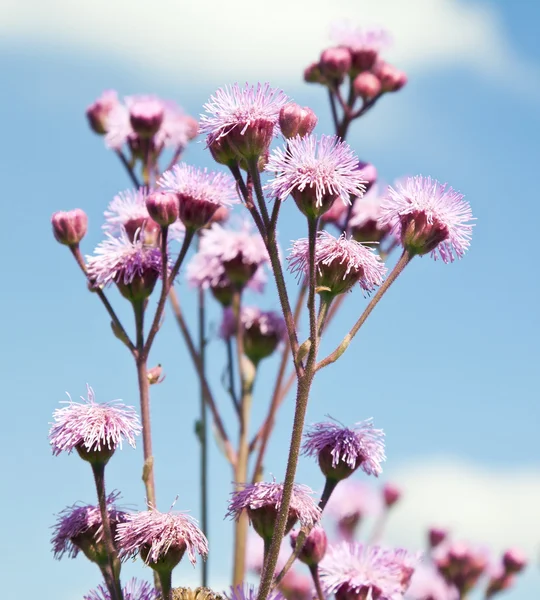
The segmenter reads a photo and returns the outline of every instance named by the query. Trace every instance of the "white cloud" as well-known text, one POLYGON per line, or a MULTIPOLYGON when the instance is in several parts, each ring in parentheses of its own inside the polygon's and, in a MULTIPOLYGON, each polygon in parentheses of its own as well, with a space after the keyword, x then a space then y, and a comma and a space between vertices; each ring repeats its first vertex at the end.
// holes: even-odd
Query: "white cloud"
POLYGON ((297 80, 301 69, 316 58, 328 40, 328 27, 333 20, 346 18, 361 25, 385 26, 392 34, 396 43, 390 57, 406 69, 461 65, 498 77, 511 68, 523 74, 527 70, 514 55, 501 27, 494 7, 460 0, 247 0, 153 0, 96 0, 80 2, 69 0, 4 0, 0 5, 0 34, 3 39, 33 40, 52 48, 79 50, 123 61, 173 77, 187 68, 201 79, 222 82, 238 79, 277 79, 281 82, 297 80))
POLYGON ((491 469, 451 459, 433 459, 402 467, 393 473, 393 479, 405 489, 404 497, 391 517, 387 538, 393 543, 418 548, 425 546, 425 533, 428 527, 434 525, 448 527, 455 537, 486 545, 496 552, 512 546, 518 546, 536 561, 540 547, 540 538, 536 524, 540 522, 540 469, 495 468, 491 469))

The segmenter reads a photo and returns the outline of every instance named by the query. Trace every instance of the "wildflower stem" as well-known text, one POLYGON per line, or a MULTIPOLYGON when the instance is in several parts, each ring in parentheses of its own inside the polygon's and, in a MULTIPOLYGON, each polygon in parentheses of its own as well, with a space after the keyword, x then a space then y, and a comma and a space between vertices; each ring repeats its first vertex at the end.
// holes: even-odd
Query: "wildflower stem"
POLYGON ((266 229, 259 213, 253 202, 251 195, 245 182, 244 181, 238 164, 230 165, 228 166, 236 182, 238 191, 240 192, 241 199, 250 213, 263 239, 266 239, 266 229))
MULTIPOLYGON (((201 524, 204 535, 208 538, 208 459, 207 420, 207 411, 206 394, 204 386, 201 381, 200 388, 200 415, 199 424, 200 458, 201 509, 201 524)), ((205 330, 206 318, 206 313, 205 292, 201 287, 198 292, 198 322, 199 354, 201 365, 201 371, 205 376, 206 334, 205 330)), ((201 581, 201 586, 206 587, 208 582, 208 560, 202 562, 201 581)))
POLYGON ((162 276, 163 282, 160 297, 154 318, 145 345, 144 343, 143 353, 148 356, 155 337, 160 327, 160 323, 164 312, 167 296, 178 273, 192 241, 195 233, 194 229, 186 229, 184 240, 179 254, 169 275, 168 272, 168 264, 167 237, 166 233, 169 228, 162 228, 162 276))
POLYGON ((335 99, 334 92, 331 87, 328 87, 328 92, 331 110, 334 126, 337 135, 340 126, 339 123, 339 119, 337 113, 337 109, 335 99))
MULTIPOLYGON (((96 286, 95 291, 98 296, 105 307, 113 323, 122 336, 126 344, 133 354, 135 350, 135 347, 121 323, 112 306, 109 302, 105 294, 101 288, 97 287, 96 286)), ((77 263, 86 276, 86 266, 78 245, 69 247, 77 263)))
POLYGON ((162 570, 161 568, 158 572, 162 592, 160 596, 161 600, 172 600, 172 570, 162 570))
POLYGON ((103 537, 106 550, 108 555, 110 571, 112 575, 112 580, 110 584, 110 591, 112 600, 123 600, 123 595, 120 580, 120 574, 121 564, 115 547, 110 523, 105 490, 105 463, 101 462, 93 462, 92 467, 96 488, 100 510, 103 529, 103 537))
POLYGON ((232 344, 232 339, 229 337, 225 340, 227 355, 227 367, 229 383, 229 393, 231 397, 235 410, 240 419, 240 407, 238 399, 236 393, 235 379, 234 372, 234 364, 232 344))
POLYGON ((308 237, 309 251, 308 300, 309 322, 311 347, 308 356, 308 362, 315 360, 318 348, 319 332, 317 321, 315 297, 316 299, 316 276, 315 249, 319 222, 319 218, 308 218, 308 237))
POLYGON ((135 187, 139 188, 141 185, 131 165, 125 156, 122 150, 117 150, 116 153, 126 170, 132 182, 135 187))
POLYGON ((200 381, 205 393, 205 399, 212 413, 213 419, 226 457, 230 463, 234 467, 236 463, 236 453, 229 439, 225 429, 219 412, 206 378, 202 363, 184 318, 175 290, 172 286, 169 292, 169 297, 177 323, 185 340, 190 355, 194 364, 200 381))
POLYGON ((320 298, 319 310, 317 320, 317 328, 319 339, 325 326, 330 307, 334 298, 333 295, 321 293, 320 298))
POLYGON ((319 569, 317 564, 308 566, 314 583, 314 584, 318 599, 319 600, 325 600, 325 596, 322 590, 319 574, 319 569))
POLYGON ((345 337, 339 346, 329 355, 318 363, 316 367, 317 371, 331 364, 341 357, 358 331, 365 322, 375 307, 393 283, 409 263, 413 257, 407 250, 404 250, 400 258, 392 271, 380 287, 360 317, 350 331, 345 337))
MULTIPOLYGON (((254 450, 258 441, 260 440, 260 445, 253 473, 252 481, 256 482, 261 474, 263 461, 266 450, 274 425, 277 411, 288 391, 296 378, 295 370, 291 373, 285 386, 283 386, 283 381, 289 358, 290 347, 287 343, 283 351, 274 389, 267 416, 250 445, 250 451, 254 450)), ((293 318, 295 323, 298 323, 301 311, 307 291, 307 286, 302 284, 295 306, 293 318)))
MULTIPOLYGON (((249 454, 248 432, 253 390, 257 370, 255 365, 244 355, 244 330, 241 315, 241 290, 236 290, 233 295, 232 307, 236 323, 236 342, 238 367, 240 374, 241 387, 240 408, 240 419, 238 451, 238 458, 235 470, 235 484, 240 487, 247 482, 247 477, 249 454)), ((233 586, 241 585, 245 576, 245 564, 248 528, 249 523, 247 513, 244 511, 236 522, 235 527, 234 561, 233 574, 233 586)))
POLYGON ((258 205, 259 207, 266 230, 268 230, 270 223, 270 219, 262 187, 259 171, 258 162, 258 157, 249 161, 248 162, 248 168, 253 182, 258 205))

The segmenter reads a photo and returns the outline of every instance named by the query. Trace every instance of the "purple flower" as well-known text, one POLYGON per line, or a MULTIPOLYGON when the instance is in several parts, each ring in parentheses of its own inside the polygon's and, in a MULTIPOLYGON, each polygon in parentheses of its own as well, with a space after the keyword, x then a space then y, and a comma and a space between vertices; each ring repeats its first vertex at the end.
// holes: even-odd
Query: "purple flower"
POLYGON ((420 563, 416 567, 406 597, 409 600, 459 600, 459 595, 457 591, 454 587, 448 585, 440 574, 432 567, 420 563))
MULTIPOLYGON (((132 578, 123 588, 123 594, 124 600, 158 600, 159 596, 157 592, 153 586, 147 582, 132 578)), ((111 600, 110 593, 104 585, 99 585, 95 590, 91 590, 88 594, 83 597, 83 600, 111 600)))
POLYGON ((136 235, 135 239, 131 240, 123 228, 117 238, 106 232, 107 238, 96 247, 94 256, 87 256, 87 275, 94 286, 105 286, 116 283, 124 296, 130 299, 144 299, 150 295, 158 279, 162 274, 162 260, 160 248, 146 245, 140 235, 136 235))
POLYGON ((319 566, 322 585, 326 594, 336 594, 336 600, 377 598, 379 600, 398 600, 402 598, 408 587, 419 556, 409 554, 405 549, 386 549, 376 546, 371 547, 358 543, 342 542, 329 548, 325 557, 319 566))
MULTIPOLYGON (((382 283, 385 274, 386 268, 374 251, 358 242, 347 238, 343 233, 338 239, 326 231, 320 231, 317 235, 315 250, 316 276, 316 285, 323 291, 333 295, 348 292, 357 282, 363 290, 370 292, 382 283)), ((290 271, 307 277, 309 266, 309 244, 308 239, 304 238, 294 242, 288 258, 290 271)))
POLYGON ((384 431, 374 428, 371 419, 357 423, 353 429, 339 426, 336 422, 323 422, 312 425, 310 430, 305 433, 304 438, 303 451, 304 455, 318 457, 322 471, 328 477, 334 477, 340 475, 339 479, 343 479, 360 467, 366 474, 378 476, 382 471, 381 464, 386 458, 384 450, 384 431))
POLYGON ((216 92, 204 106, 206 113, 201 115, 200 122, 201 132, 207 134, 207 146, 211 148, 225 138, 233 157, 235 155, 248 159, 258 157, 267 150, 273 137, 279 133, 279 114, 281 109, 288 101, 287 96, 280 90, 271 88, 268 84, 254 86, 247 84, 242 88, 236 83, 231 86, 220 88, 216 92))
MULTIPOLYGON (((245 486, 232 492, 228 511, 226 515, 238 521, 243 510, 247 510, 248 515, 256 532, 262 537, 268 539, 272 537, 276 518, 280 507, 283 490, 283 484, 261 482, 245 486)), ((298 520, 303 526, 310 527, 316 524, 320 520, 321 512, 311 496, 312 490, 305 485, 294 484, 285 534, 289 532, 298 520)))
MULTIPOLYGON (((258 589, 253 585, 243 583, 245 584, 231 587, 229 592, 225 593, 225 597, 229 600, 256 600, 258 593, 258 589)), ((268 600, 285 600, 283 595, 280 592, 273 591, 268 595, 268 600)))
POLYGON ((158 186, 175 193, 179 196, 180 217, 186 227, 198 229, 208 224, 215 213, 220 206, 230 206, 238 202, 235 184, 231 176, 224 173, 208 171, 204 169, 199 169, 182 163, 174 166, 172 170, 166 171, 158 181, 158 186))
MULTIPOLYGON (((153 191, 143 187, 138 189, 128 189, 117 194, 109 204, 104 214, 106 220, 103 226, 104 230, 113 235, 119 235, 124 228, 130 240, 134 240, 137 234, 143 237, 145 244, 156 245, 160 227, 149 215, 146 205, 146 200, 153 191)), ((168 234, 168 239, 173 239, 177 241, 183 241, 185 230, 182 222, 178 220, 169 227, 168 234)))
POLYGON ((291 194, 301 211, 309 217, 319 216, 329 210, 335 200, 340 198, 343 203, 350 204, 350 196, 362 196, 365 190, 365 181, 358 167, 359 161, 348 144, 336 136, 309 136, 290 139, 286 148, 277 148, 271 154, 265 170, 275 172, 276 176, 266 185, 271 194, 283 202, 291 194))
POLYGON ((410 253, 422 255, 430 252, 435 260, 439 255, 445 264, 454 261, 455 257, 461 258, 469 247, 472 234, 472 212, 468 203, 463 199, 463 195, 429 177, 416 176, 408 179, 403 183, 397 183, 396 188, 388 187, 388 197, 383 201, 381 209, 382 213, 381 223, 392 228, 393 233, 410 253))
POLYGON ((73 402, 71 398, 65 407, 55 410, 53 415, 54 421, 49 432, 49 440, 55 457, 64 451, 69 453, 74 449, 89 452, 99 452, 103 450, 114 451, 117 447, 121 447, 124 439, 135 448, 135 436, 139 434, 141 430, 138 416, 134 409, 116 401, 100 404, 95 402, 93 389, 88 386, 88 400, 81 397, 82 403, 73 402))
MULTIPOLYGON (((99 554, 99 545, 103 540, 103 532, 101 514, 99 506, 76 504, 66 508, 57 515, 57 521, 53 528, 52 540, 54 559, 60 559, 66 554, 71 558, 75 558, 81 549, 91 560, 97 557, 92 553, 99 554)), ((114 532, 117 525, 125 520, 126 513, 117 508, 114 504, 119 497, 119 492, 112 492, 106 499, 111 527, 114 532)), ((106 554, 104 547, 102 551, 106 554)))
POLYGON ((120 558, 135 557, 138 553, 147 565, 152 566, 157 563, 163 564, 165 560, 172 564, 171 569, 178 564, 186 550, 191 563, 196 564, 196 553, 206 558, 208 551, 208 541, 197 525, 195 520, 188 515, 178 512, 162 513, 154 509, 128 515, 125 523, 119 524, 116 540, 119 547, 120 558))

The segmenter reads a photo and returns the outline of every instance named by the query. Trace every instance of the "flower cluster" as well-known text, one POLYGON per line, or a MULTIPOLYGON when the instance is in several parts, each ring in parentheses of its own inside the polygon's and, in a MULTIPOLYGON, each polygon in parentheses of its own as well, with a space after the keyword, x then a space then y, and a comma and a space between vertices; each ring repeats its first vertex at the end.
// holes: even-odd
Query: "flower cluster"
MULTIPOLYGON (((156 589, 147 582, 133 578, 122 588, 124 600, 158 600, 159 595, 156 589)), ((91 591, 83 597, 83 600, 111 600, 111 596, 109 591, 104 585, 99 585, 96 589, 91 591)))

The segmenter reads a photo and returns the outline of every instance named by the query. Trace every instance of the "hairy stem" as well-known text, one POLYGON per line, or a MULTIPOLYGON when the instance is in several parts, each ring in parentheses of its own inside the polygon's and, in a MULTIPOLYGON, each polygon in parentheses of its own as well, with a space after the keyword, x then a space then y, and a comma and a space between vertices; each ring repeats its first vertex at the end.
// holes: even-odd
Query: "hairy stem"
POLYGON ((114 543, 109 517, 106 498, 105 483, 105 463, 92 463, 92 467, 100 510, 103 528, 103 537, 109 561, 110 572, 112 575, 111 587, 110 591, 112 600, 123 600, 123 595, 120 580, 120 572, 121 564, 114 543))
POLYGON ((317 595, 318 600, 325 600, 325 596, 322 589, 319 574, 319 569, 317 564, 313 565, 310 565, 309 568, 313 581, 317 595))
POLYGON ((159 570, 158 573, 162 592, 160 598, 162 600, 172 600, 172 570, 159 570))
MULTIPOLYGON (((200 415, 198 432, 200 443, 200 473, 201 495, 201 524, 203 533, 208 539, 208 452, 207 429, 207 408, 206 395, 204 387, 201 382, 200 397, 200 415)), ((201 365, 201 370, 205 375, 205 352, 206 348, 205 325, 206 321, 205 308, 205 291, 200 287, 198 295, 198 323, 199 345, 199 354, 201 365)), ((201 586, 206 587, 208 582, 208 560, 202 562, 201 581, 201 586)))

